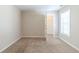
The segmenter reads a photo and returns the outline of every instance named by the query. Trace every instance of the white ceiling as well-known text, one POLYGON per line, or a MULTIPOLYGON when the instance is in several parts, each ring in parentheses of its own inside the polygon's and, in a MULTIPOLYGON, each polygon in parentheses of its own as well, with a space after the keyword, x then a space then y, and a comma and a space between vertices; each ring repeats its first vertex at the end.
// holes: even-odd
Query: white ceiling
POLYGON ((60 9, 62 7, 59 5, 17 5, 15 6, 21 10, 32 10, 41 11, 39 10, 44 11, 55 11, 60 9))

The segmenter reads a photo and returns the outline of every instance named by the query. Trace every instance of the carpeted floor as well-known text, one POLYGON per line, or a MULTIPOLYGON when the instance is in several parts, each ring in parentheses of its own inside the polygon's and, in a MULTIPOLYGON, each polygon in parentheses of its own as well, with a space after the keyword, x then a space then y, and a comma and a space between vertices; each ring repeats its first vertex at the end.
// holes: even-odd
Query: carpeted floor
POLYGON ((78 51, 77 51, 73 48, 68 45, 62 41, 56 38, 53 38, 53 36, 48 36, 47 39, 42 39, 38 38, 34 39, 35 38, 30 38, 24 39, 26 38, 22 39, 21 39, 8 48, 4 51, 2 52, 5 53, 78 53, 78 51))

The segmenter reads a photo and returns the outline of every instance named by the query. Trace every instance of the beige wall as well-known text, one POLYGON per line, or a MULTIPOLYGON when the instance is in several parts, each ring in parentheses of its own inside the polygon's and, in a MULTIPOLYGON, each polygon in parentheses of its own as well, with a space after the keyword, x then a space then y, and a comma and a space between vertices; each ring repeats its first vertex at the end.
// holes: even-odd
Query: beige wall
POLYGON ((20 39, 21 35, 20 24, 21 26, 20 21, 20 12, 17 8, 13 6, 9 6, 5 5, 6 6, 0 6, 0 51, 2 51, 3 50, 15 41, 19 39, 20 39))
POLYGON ((33 36, 41 37, 39 36, 44 37, 45 35, 45 16, 40 12, 41 13, 34 11, 23 11, 22 14, 22 36, 26 37, 27 36, 32 36, 35 37, 33 36))
POLYGON ((67 35, 59 34, 62 39, 63 37, 63 40, 67 41, 69 43, 73 46, 77 48, 79 48, 79 6, 75 6, 73 5, 71 6, 66 6, 59 11, 59 14, 70 8, 70 13, 71 11, 70 15, 70 19, 71 17, 70 22, 71 22, 70 27, 71 31, 70 29, 70 37, 65 36, 67 35))

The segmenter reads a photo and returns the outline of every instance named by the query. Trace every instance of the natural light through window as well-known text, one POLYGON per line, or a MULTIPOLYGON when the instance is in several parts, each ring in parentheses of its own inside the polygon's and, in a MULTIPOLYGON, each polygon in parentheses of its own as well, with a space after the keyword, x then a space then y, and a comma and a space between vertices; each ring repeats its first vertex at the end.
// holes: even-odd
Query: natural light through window
POLYGON ((61 33, 66 35, 69 36, 70 36, 70 10, 68 10, 60 14, 61 19, 60 26, 61 27, 60 30, 61 33))

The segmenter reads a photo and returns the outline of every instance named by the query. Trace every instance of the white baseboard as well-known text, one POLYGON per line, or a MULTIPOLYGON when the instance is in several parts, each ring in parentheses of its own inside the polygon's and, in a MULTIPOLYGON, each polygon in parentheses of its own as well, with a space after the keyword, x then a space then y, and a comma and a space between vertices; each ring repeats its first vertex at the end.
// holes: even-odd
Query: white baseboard
POLYGON ((60 37, 58 38, 60 39, 67 44, 76 50, 79 51, 79 48, 72 44, 60 37))
POLYGON ((41 36, 22 36, 22 38, 45 38, 47 37, 41 36))
POLYGON ((0 51, 1 52, 8 48, 9 47, 20 39, 21 39, 21 37, 17 39, 16 39, 8 45, 6 46, 2 49, 0 51))

